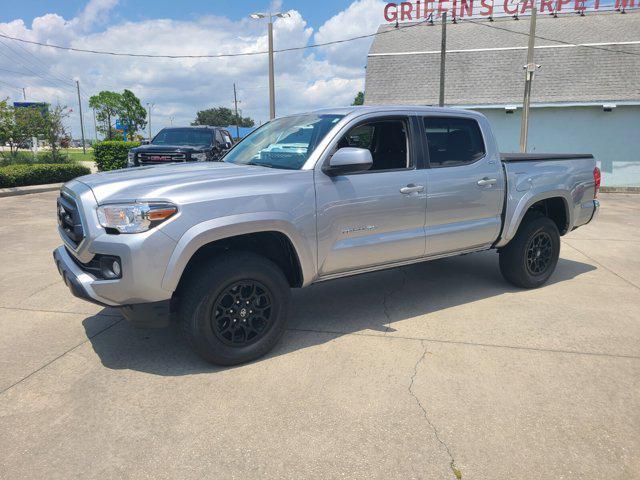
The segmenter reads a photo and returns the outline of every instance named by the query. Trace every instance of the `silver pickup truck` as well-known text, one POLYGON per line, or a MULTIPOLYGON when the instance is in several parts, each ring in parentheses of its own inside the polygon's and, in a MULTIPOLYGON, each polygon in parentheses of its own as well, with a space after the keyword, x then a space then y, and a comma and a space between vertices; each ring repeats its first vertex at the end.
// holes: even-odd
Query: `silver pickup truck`
POLYGON ((192 348, 209 362, 228 365, 249 361, 267 353, 284 333, 289 307, 291 289, 326 280, 460 254, 498 249, 500 270, 507 281, 524 288, 540 287, 552 275, 558 260, 561 236, 590 221, 597 215, 600 174, 592 155, 499 154, 488 120, 479 113, 460 110, 405 106, 397 107, 354 107, 319 111, 280 118, 261 126, 227 153, 222 162, 164 165, 93 174, 73 180, 62 187, 57 206, 60 235, 64 244, 54 251, 55 264, 74 295, 102 305, 120 307, 125 317, 140 326, 164 326, 175 316, 192 348), (296 148, 277 148, 291 143, 295 139, 296 148))

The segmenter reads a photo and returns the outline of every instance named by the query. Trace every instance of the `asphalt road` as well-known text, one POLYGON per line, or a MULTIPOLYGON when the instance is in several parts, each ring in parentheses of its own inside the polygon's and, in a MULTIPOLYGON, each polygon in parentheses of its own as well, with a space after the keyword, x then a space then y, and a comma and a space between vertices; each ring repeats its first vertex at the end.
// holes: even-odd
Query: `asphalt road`
POLYGON ((565 236, 558 268, 548 285, 535 291, 516 290, 501 279, 495 253, 476 254, 320 284, 295 293, 291 324, 280 345, 267 358, 236 368, 215 368, 201 361, 185 347, 176 330, 135 330, 116 312, 73 299, 61 281, 50 257, 58 243, 54 217, 56 192, 0 199, 0 479, 214 478, 301 478, 462 479, 640 479, 640 195, 603 195, 599 221, 565 236))

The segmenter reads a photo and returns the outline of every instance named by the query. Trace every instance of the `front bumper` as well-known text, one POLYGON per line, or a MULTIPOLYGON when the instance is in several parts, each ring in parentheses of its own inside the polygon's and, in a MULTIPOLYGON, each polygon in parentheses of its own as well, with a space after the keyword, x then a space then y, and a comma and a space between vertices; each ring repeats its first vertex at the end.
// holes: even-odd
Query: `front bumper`
POLYGON ((91 275, 83 271, 71 257, 63 245, 53 251, 53 257, 60 274, 73 295, 81 299, 106 307, 119 307, 124 317, 135 326, 145 328, 157 328, 169 326, 171 315, 171 305, 170 300, 155 302, 126 305, 118 305, 97 294, 93 286, 96 279, 91 275))
POLYGON ((54 261, 61 276, 73 295, 84 300, 103 306, 116 306, 118 305, 102 297, 95 292, 92 285, 95 281, 95 277, 83 271, 71 257, 63 245, 53 251, 53 255, 54 261))

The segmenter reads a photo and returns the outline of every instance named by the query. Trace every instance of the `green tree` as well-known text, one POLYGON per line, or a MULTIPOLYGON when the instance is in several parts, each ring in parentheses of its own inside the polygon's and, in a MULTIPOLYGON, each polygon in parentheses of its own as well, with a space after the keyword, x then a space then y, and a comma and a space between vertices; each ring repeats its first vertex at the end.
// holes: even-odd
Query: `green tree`
POLYGON ((95 95, 89 98, 89 106, 95 110, 96 118, 99 123, 98 131, 104 136, 105 140, 112 140, 116 137, 112 123, 118 114, 121 103, 121 95, 116 92, 108 91, 102 91, 95 95))
POLYGON ((230 108, 222 107, 217 107, 199 111, 198 110, 195 121, 191 125, 231 126, 237 124, 242 127, 253 127, 255 123, 254 120, 249 117, 242 117, 238 114, 237 118, 235 114, 230 108))
POLYGON ((121 96, 118 111, 118 115, 121 123, 127 127, 127 136, 130 141, 134 140, 138 131, 144 129, 147 124, 147 111, 142 105, 139 99, 129 90, 125 89, 121 96))
POLYGON ((105 140, 109 140, 120 139, 115 129, 113 124, 116 118, 127 128, 127 134, 130 140, 134 139, 138 131, 145 128, 147 124, 147 113, 140 100, 132 91, 125 89, 122 94, 111 91, 102 91, 96 95, 90 97, 89 106, 96 111, 96 118, 99 123, 98 131, 103 135, 105 140))
POLYGON ((363 105, 364 103, 364 92, 360 91, 359 91, 355 97, 353 103, 352 101, 352 105, 356 106, 359 105, 363 105))
POLYGON ((44 137, 50 145, 52 157, 56 160, 62 156, 59 150, 63 145, 67 136, 67 134, 64 122, 68 115, 68 111, 66 106, 57 105, 50 110, 45 117, 44 128, 44 137))
POLYGON ((45 128, 45 117, 40 106, 15 108, 5 99, 0 102, 0 142, 9 144, 11 157, 15 154, 19 147, 27 142, 33 137, 43 136, 45 128))

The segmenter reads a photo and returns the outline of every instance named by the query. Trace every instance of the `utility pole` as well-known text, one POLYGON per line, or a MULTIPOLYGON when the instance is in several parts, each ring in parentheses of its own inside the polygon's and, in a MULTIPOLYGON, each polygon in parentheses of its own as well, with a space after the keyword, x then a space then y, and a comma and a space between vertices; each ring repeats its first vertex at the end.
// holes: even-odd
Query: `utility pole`
POLYGON ((79 80, 76 80, 79 109, 80 120, 81 132, 82 142, 83 154, 86 154, 86 150, 85 139, 83 122, 82 105, 80 94, 79 80))
POLYGON ((150 143, 152 139, 151 134, 151 109, 153 105, 154 104, 148 103, 147 102, 148 112, 148 139, 150 143))
POLYGON ((25 102, 26 100, 26 90, 23 86, 22 90, 23 94, 23 98, 25 102))
POLYGON ((530 104, 532 83, 535 71, 537 67, 534 61, 535 32, 536 26, 536 21, 537 7, 534 6, 531 13, 529 38, 527 54, 527 63, 525 66, 525 84, 522 115, 521 119, 520 142, 520 151, 524 154, 527 150, 528 129, 530 110, 530 104))
POLYGON ((236 134, 237 132, 236 138, 240 139, 239 130, 239 124, 240 120, 238 114, 238 103, 236 91, 236 87, 235 83, 233 84, 234 96, 235 113, 236 121, 236 134))
POLYGON ((96 143, 98 141, 97 134, 96 118, 95 113, 95 109, 92 109, 93 114, 93 118, 94 130, 95 139, 96 143))
POLYGON ((445 74, 446 52, 446 33, 447 13, 446 11, 442 13, 442 22, 441 45, 440 72, 440 79, 439 102, 439 106, 444 108, 445 100, 445 74))

